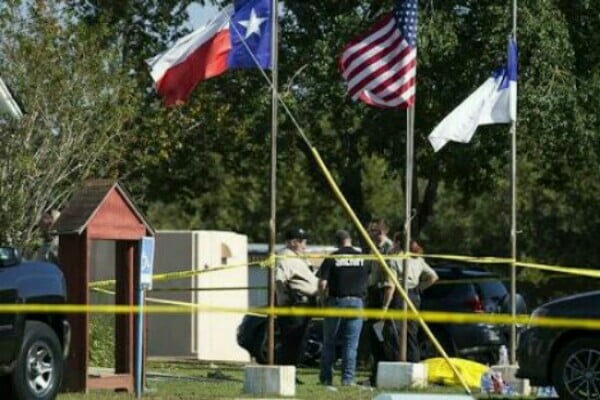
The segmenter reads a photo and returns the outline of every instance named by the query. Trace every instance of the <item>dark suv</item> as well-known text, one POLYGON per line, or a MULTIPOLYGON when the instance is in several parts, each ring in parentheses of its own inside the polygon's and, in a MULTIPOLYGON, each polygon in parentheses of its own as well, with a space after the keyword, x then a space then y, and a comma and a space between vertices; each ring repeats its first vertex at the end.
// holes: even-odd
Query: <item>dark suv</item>
MULTIPOLYGON (((421 294, 421 311, 432 311, 470 313, 510 313, 510 295, 498 275, 477 267, 451 264, 433 266, 440 279, 439 281, 421 294)), ((474 324, 430 323, 430 328, 448 355, 462 357, 489 364, 495 364, 498 360, 499 346, 508 344, 510 336, 510 327, 478 323, 474 324)), ((422 359, 437 357, 437 352, 422 330, 419 337, 422 359)), ((526 314, 526 306, 521 296, 517 295, 517 314, 526 314)))
MULTIPOLYGON (((550 328, 551 327, 531 326, 520 334, 517 356, 519 365, 516 377, 529 379, 533 386, 554 386, 561 399, 569 400, 600 399, 600 331, 586 328, 579 326, 550 328)), ((600 322, 600 291, 593 291, 559 299, 543 305, 532 312, 531 319, 544 317, 589 319, 600 322)))
MULTIPOLYGON (((55 399, 61 384, 63 372, 63 363, 69 349, 70 335, 70 327, 64 314, 54 314, 50 312, 0 312, 0 391, 2 399, 33 400, 50 400, 55 399)), ((64 304, 66 299, 66 288, 64 276, 56 265, 43 262, 23 262, 17 251, 10 247, 0 247, 0 305, 31 304, 64 304)))

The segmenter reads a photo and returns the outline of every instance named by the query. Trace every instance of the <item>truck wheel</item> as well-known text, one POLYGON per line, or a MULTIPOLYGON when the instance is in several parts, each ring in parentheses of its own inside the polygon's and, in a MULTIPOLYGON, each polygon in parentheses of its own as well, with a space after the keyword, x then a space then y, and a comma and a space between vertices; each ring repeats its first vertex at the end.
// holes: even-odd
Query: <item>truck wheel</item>
POLYGON ((63 363, 61 345, 55 332, 47 325, 38 321, 27 321, 22 346, 12 376, 14 394, 18 400, 51 400, 55 399, 61 383, 63 372, 63 363))
POLYGON ((582 337, 567 343, 557 355, 552 370, 552 382, 561 399, 577 400, 600 399, 600 340, 595 337, 582 337))

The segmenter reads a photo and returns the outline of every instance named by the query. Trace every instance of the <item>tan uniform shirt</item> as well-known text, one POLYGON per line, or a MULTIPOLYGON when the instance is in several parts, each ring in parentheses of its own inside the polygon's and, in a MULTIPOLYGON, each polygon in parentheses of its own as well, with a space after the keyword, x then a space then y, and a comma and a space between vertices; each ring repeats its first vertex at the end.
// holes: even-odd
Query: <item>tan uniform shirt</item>
MULTIPOLYGON (((373 259, 369 261, 370 267, 371 272, 369 276, 368 287, 375 286, 382 282, 386 280, 387 275, 380 263, 378 259, 373 259)), ((393 242, 387 237, 382 244, 378 245, 378 249, 380 253, 384 256, 390 254, 393 246, 393 242)), ((387 264, 391 267, 391 260, 386 259, 387 264)))
MULTIPOLYGON (((422 257, 408 258, 407 285, 407 289, 413 289, 418 287, 421 281, 421 275, 437 277, 437 273, 428 265, 422 257)), ((402 284, 404 264, 404 260, 400 259, 398 260, 390 260, 390 266, 398 281, 402 284)), ((389 277, 386 283, 393 285, 392 281, 389 277)))
POLYGON ((291 292, 295 292, 305 296, 316 296, 318 287, 318 279, 310 268, 310 264, 303 258, 293 258, 299 255, 289 248, 285 248, 277 254, 283 256, 288 256, 291 258, 282 258, 277 260, 275 274, 277 301, 277 305, 292 305, 293 303, 290 297, 291 292))

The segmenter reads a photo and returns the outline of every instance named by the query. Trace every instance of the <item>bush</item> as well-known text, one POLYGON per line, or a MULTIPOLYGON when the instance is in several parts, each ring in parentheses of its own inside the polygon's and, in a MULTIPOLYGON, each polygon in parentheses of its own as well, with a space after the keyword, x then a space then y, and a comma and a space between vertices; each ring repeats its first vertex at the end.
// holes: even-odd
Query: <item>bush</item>
POLYGON ((115 348, 114 344, 115 332, 115 316, 111 314, 99 314, 90 316, 90 353, 89 355, 90 365, 97 367, 115 368, 115 348))

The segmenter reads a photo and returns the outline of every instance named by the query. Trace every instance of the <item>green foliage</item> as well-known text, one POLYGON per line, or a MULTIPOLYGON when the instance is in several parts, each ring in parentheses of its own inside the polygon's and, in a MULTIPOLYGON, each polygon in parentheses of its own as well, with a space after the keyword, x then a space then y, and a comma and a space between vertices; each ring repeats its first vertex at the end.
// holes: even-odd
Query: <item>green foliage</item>
POLYGON ((89 338, 90 342, 89 359, 90 365, 96 367, 111 368, 115 368, 115 346, 114 342, 115 334, 115 316, 108 314, 93 314, 90 318, 89 338))
POLYGON ((0 240, 28 249, 34 240, 34 229, 43 209, 62 206, 81 181, 89 177, 108 177, 116 175, 113 159, 118 158, 120 141, 125 132, 130 132, 134 108, 138 96, 121 65, 118 45, 103 43, 105 26, 89 30, 70 19, 59 4, 40 2, 26 4, 8 3, 0 11, 0 68, 5 79, 16 92, 27 114, 21 121, 8 122, 0 119, 0 167, 3 183, 0 189, 0 219, 4 224, 0 240))
POLYGON ((191 213, 183 208, 180 203, 173 203, 165 204, 161 202, 152 202, 149 206, 146 212, 146 215, 149 220, 153 222, 153 227, 166 230, 186 230, 199 229, 201 226, 201 218, 195 213, 191 213))
POLYGON ((405 202, 403 189, 401 187, 401 179, 392 172, 393 170, 385 159, 372 155, 363 162, 364 168, 362 180, 363 184, 363 190, 367 212, 376 218, 385 218, 391 231, 398 229, 401 225, 401 221, 396 218, 398 214, 399 210, 403 210, 405 202))
MULTIPOLYGON (((2 171, 0 222, 8 227, 3 238, 14 243, 27 242, 33 233, 33 216, 50 203, 62 204, 76 183, 89 176, 121 177, 156 228, 219 229, 243 232, 254 242, 267 242, 270 213, 271 111, 269 85, 257 70, 235 71, 199 84, 185 107, 165 109, 151 90, 151 80, 143 60, 158 53, 184 32, 186 0, 66 1, 52 8, 35 1, 24 16, 15 0, 0 5, 0 64, 3 76, 17 91, 30 112, 24 123, 0 122, 2 171), (76 146, 68 147, 75 133, 86 133, 76 146), (59 161, 67 164, 62 174, 53 168, 59 161), (31 196, 34 186, 41 195, 31 196)), ((373 109, 349 100, 336 63, 344 45, 394 6, 394 1, 351 0, 343 1, 284 1, 282 10, 279 68, 280 93, 294 114, 311 144, 304 143, 290 118, 280 109, 277 145, 277 232, 298 224, 313 232, 313 242, 328 243, 335 228, 352 226, 313 158, 310 145, 315 147, 360 220, 384 215, 395 229, 404 221, 405 111, 373 109)), ((519 3, 519 30, 518 204, 519 258, 558 264, 596 267, 600 258, 595 241, 600 236, 599 197, 600 61, 596 50, 600 44, 600 9, 597 1, 533 0, 519 3)), ((441 2, 420 2, 417 103, 415 134, 415 181, 413 231, 432 252, 506 256, 510 255, 510 138, 508 125, 481 127, 469 145, 450 144, 435 154, 426 139, 433 127, 502 63, 511 22, 510 6, 491 0, 453 0, 441 2)))

